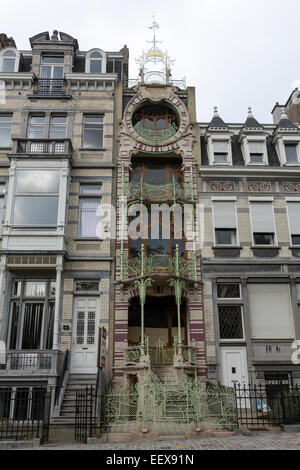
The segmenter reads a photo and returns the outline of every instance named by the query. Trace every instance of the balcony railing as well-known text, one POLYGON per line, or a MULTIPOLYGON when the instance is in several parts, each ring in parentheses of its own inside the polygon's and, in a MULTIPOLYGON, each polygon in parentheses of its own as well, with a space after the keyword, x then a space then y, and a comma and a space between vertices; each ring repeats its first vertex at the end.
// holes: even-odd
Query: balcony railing
POLYGON ((142 123, 138 122, 134 127, 135 132, 141 137, 146 140, 155 143, 166 141, 170 139, 175 136, 178 130, 178 128, 176 124, 172 123, 168 129, 155 130, 151 129, 143 128, 142 123))
MULTIPOLYGON (((168 254, 154 254, 152 255, 146 255, 144 259, 144 266, 143 273, 145 276, 157 274, 175 276, 176 274, 176 257, 168 254)), ((140 277, 142 270, 141 261, 141 257, 140 256, 124 260, 124 274, 127 274, 127 279, 133 278, 140 277)), ((180 277, 188 278, 192 278, 192 260, 180 257, 178 263, 178 269, 180 277)))
POLYGON ((177 200, 192 200, 192 193, 189 184, 185 183, 177 183, 161 184, 162 185, 155 184, 134 182, 130 182, 127 197, 131 200, 137 200, 144 199, 156 201, 177 200))
POLYGON ((21 350, 19 351, 10 351, 4 354, 0 354, 0 376, 5 374, 14 375, 32 374, 39 375, 43 375, 58 374, 62 368, 64 359, 65 353, 56 350, 42 351, 29 351, 21 350))
POLYGON ((124 365, 128 367, 136 366, 140 366, 142 362, 148 364, 148 366, 168 365, 181 366, 196 366, 196 348, 188 345, 178 345, 175 340, 174 347, 169 347, 164 345, 160 339, 154 347, 148 347, 149 338, 147 336, 146 341, 146 346, 131 346, 125 349, 124 365))
POLYGON ((65 79, 53 79, 40 78, 36 79, 36 90, 35 88, 34 94, 41 95, 64 95, 65 93, 65 79))
POLYGON ((41 140, 35 139, 13 139, 14 143, 13 148, 13 153, 19 154, 38 155, 38 156, 43 155, 55 156, 72 155, 72 142, 68 139, 45 139, 41 140))

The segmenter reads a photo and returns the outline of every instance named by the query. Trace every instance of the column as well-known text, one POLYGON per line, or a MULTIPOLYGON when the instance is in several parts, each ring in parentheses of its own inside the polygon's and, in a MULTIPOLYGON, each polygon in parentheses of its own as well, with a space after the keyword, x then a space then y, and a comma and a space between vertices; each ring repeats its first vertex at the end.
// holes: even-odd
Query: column
POLYGON ((58 341, 59 343, 59 332, 60 310, 60 303, 61 283, 63 267, 63 260, 62 256, 58 256, 57 258, 56 271, 56 279, 55 302, 54 323, 53 346, 53 350, 58 350, 59 346, 58 341))

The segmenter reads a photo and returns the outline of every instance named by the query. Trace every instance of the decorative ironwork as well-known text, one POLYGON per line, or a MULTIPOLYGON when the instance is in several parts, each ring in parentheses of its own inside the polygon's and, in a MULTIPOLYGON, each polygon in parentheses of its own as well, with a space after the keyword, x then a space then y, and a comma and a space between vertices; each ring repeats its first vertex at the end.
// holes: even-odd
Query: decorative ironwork
POLYGON ((40 78, 36 80, 37 84, 37 90, 36 88, 35 94, 44 95, 64 95, 65 93, 65 80, 63 79, 50 79, 40 78))
POLYGON ((81 389, 77 390, 76 391, 75 434, 75 440, 80 442, 87 443, 88 437, 95 437, 95 432, 98 428, 97 407, 97 390, 92 386, 81 389))
MULTIPOLYGON (((153 255, 145 255, 144 260, 145 261, 144 268, 144 275, 153 275, 157 274, 176 275, 176 260, 175 256, 171 256, 168 254, 155 254, 153 255)), ((127 273, 128 278, 141 277, 141 256, 139 255, 138 257, 127 259, 129 260, 124 260, 124 273, 127 273)), ((179 261, 179 267, 178 274, 180 277, 191 278, 191 272, 192 268, 189 260, 180 256, 179 261)))
POLYGON ((219 304, 219 315, 220 339, 243 339, 244 336, 243 331, 242 317, 241 306, 237 305, 221 306, 219 304))
POLYGON ((183 345, 182 348, 182 353, 183 363, 187 363, 193 365, 197 364, 196 363, 196 348, 194 347, 183 345))
POLYGON ((70 139, 45 139, 41 140, 31 139, 12 139, 16 142, 15 151, 18 154, 42 155, 46 154, 49 155, 67 155, 72 153, 72 145, 70 139))
POLYGON ((163 344, 161 340, 158 340, 157 346, 153 347, 149 347, 148 352, 149 350, 150 363, 152 366, 155 365, 171 365, 173 364, 174 352, 174 348, 166 347, 163 344))
POLYGON ((178 201, 182 200, 192 200, 192 197, 190 193, 190 185, 182 183, 157 184, 144 183, 130 182, 128 191, 127 195, 130 200, 135 200, 146 199, 155 201, 174 200, 178 201))
POLYGON ((174 137, 176 134, 178 130, 178 126, 177 125, 173 123, 169 124, 169 127, 166 129, 158 129, 156 130, 144 128, 141 122, 138 122, 134 127, 135 132, 141 137, 146 140, 156 143, 165 141, 170 139, 174 137))
POLYGON ((141 358, 141 347, 137 347, 139 346, 135 347, 128 347, 125 352, 125 365, 132 364, 132 363, 137 364, 140 362, 141 358))

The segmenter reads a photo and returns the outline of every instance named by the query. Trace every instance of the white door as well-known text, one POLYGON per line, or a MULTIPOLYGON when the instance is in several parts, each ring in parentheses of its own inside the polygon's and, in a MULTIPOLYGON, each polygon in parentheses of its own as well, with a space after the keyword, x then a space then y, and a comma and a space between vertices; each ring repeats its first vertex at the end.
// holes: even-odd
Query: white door
POLYGON ((97 372, 97 359, 98 337, 99 313, 99 299, 95 298, 78 298, 75 300, 74 321, 71 360, 71 373, 80 373, 93 374, 97 372))
POLYGON ((234 383, 239 384, 248 384, 247 357, 246 352, 246 348, 235 348, 221 348, 221 380, 222 384, 229 387, 233 387, 234 383))

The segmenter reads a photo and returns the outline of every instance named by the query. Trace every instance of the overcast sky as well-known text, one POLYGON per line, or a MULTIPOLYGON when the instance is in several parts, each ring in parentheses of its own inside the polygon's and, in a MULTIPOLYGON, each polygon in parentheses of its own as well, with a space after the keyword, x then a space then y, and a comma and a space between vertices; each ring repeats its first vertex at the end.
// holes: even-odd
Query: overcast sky
POLYGON ((134 60, 141 52, 152 35, 149 28, 154 12, 160 27, 157 38, 164 41, 161 47, 168 50, 170 56, 176 59, 172 72, 174 79, 187 78, 187 85, 197 87, 197 121, 210 121, 213 109, 217 104, 221 117, 228 122, 245 122, 248 105, 252 106, 255 117, 262 123, 272 122, 271 111, 276 101, 284 105, 293 87, 300 85, 300 51, 299 30, 300 4, 299 0, 115 0, 53 0, 46 2, 32 0, 20 1, 14 2, 1 2, 0 31, 14 38, 19 49, 30 49, 28 38, 38 33, 55 29, 66 32, 78 39, 80 50, 87 50, 96 47, 106 50, 120 50, 125 43, 130 49, 130 78, 137 78, 138 70, 134 60))

